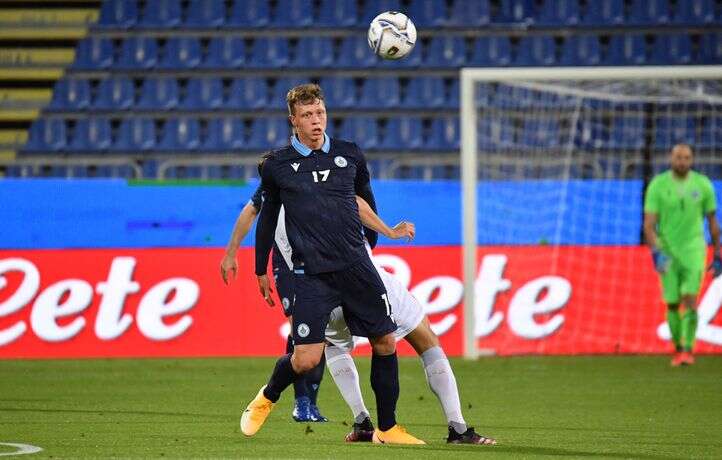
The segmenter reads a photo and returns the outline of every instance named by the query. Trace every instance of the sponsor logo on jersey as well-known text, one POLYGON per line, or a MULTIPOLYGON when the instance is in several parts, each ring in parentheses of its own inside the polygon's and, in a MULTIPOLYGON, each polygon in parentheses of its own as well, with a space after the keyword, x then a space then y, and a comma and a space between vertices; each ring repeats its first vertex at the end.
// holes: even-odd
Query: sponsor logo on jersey
POLYGON ((691 193, 691 198, 696 201, 700 199, 700 194, 699 190, 693 190, 691 193))
POLYGON ((290 301, 288 298, 284 297, 282 300, 282 305, 284 309, 285 310, 287 311, 290 307, 290 301))
POLYGON ((347 166, 347 161, 344 157, 340 156, 336 156, 334 159, 335 164, 339 167, 342 168, 347 166))
POLYGON ((308 325, 304 323, 300 323, 297 328, 297 332, 300 337, 306 337, 310 334, 310 329, 308 325))
POLYGON ((300 163, 292 163, 291 165, 294 170, 295 171, 297 172, 300 165, 300 163))

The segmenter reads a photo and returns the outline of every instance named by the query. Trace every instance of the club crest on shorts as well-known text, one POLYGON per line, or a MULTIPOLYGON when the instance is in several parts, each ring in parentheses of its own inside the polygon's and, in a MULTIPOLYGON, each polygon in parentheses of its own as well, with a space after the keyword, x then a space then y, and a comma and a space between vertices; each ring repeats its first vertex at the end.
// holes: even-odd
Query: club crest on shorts
POLYGON ((308 325, 304 323, 302 323, 298 325, 297 330, 299 337, 306 337, 310 334, 310 329, 308 325))
POLYGON ((340 156, 336 156, 334 159, 334 163, 339 167, 342 168, 347 166, 347 161, 344 157, 340 156))
POLYGON ((288 310, 290 307, 290 301, 288 298, 284 297, 283 299, 282 297, 282 305, 284 310, 288 310))

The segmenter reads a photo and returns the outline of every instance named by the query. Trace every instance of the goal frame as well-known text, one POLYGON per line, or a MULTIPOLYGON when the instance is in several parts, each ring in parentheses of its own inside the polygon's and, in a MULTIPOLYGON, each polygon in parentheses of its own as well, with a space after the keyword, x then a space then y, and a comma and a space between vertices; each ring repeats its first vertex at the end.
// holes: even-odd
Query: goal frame
POLYGON ((461 143, 460 147, 462 216, 462 258, 464 293, 464 340, 463 349, 465 359, 477 359, 480 354, 475 335, 476 318, 475 307, 475 282, 477 271, 478 234, 477 230, 477 188, 478 178, 477 131, 477 110, 475 104, 475 84, 479 82, 506 81, 547 81, 642 80, 660 80, 693 79, 704 80, 717 79, 722 80, 722 65, 696 65, 694 66, 637 66, 603 67, 558 67, 536 68, 461 68, 460 73, 460 115, 461 143))

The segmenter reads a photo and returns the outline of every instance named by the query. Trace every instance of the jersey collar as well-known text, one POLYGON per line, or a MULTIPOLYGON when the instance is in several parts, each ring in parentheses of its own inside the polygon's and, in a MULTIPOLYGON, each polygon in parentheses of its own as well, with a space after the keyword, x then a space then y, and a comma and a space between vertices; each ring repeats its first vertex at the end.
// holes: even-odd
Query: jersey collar
MULTIPOLYGON (((292 135, 291 138, 291 144, 297 152, 298 151, 302 156, 307 156, 311 154, 312 150, 298 139, 296 135, 292 135)), ((328 153, 330 149, 330 138, 324 132, 324 141, 321 149, 324 153, 328 153)))

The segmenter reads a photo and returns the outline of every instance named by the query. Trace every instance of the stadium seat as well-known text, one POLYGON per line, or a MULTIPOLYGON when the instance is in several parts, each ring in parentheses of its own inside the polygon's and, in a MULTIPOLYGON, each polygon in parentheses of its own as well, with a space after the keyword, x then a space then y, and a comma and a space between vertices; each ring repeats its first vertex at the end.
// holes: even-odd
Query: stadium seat
POLYGON ((127 152, 147 151, 154 148, 157 142, 154 121, 148 118, 133 117, 122 120, 117 130, 116 138, 111 146, 111 150, 127 152))
POLYGON ((414 0, 409 7, 408 14, 413 21, 417 28, 436 27, 442 27, 446 25, 448 21, 445 5, 443 1, 433 0, 414 0))
POLYGON ((711 115, 701 118, 701 126, 699 138, 695 146, 701 148, 717 148, 722 140, 722 117, 718 116, 711 115))
POLYGON ((626 19, 625 24, 636 25, 652 25, 657 26, 665 24, 670 21, 670 15, 669 0, 633 0, 632 3, 629 16, 626 19))
POLYGON ((136 105, 136 108, 152 110, 167 110, 176 108, 179 103, 179 88, 177 80, 173 77, 148 77, 143 82, 140 93, 140 97, 136 105))
POLYGON ((278 0, 275 10, 275 14, 273 20, 272 25, 281 28, 297 28, 310 26, 313 22, 313 0, 278 0))
POLYGON ((707 33, 702 35, 699 50, 699 62, 703 64, 722 64, 722 33, 718 32, 714 33, 707 33))
POLYGON ((647 62, 645 37, 641 35, 613 35, 610 40, 607 49, 606 57, 604 59, 605 65, 642 65, 647 62))
POLYGON ((501 6, 496 17, 492 18, 493 22, 511 22, 525 24, 529 25, 535 23, 534 4, 534 0, 501 0, 501 6))
POLYGON ((690 38, 687 34, 672 34, 668 35, 657 35, 654 46, 652 48, 651 63, 661 65, 673 65, 688 64, 692 62, 692 46, 690 38))
POLYGON ((246 145, 244 137, 244 123, 242 119, 233 117, 224 117, 209 120, 207 127, 207 133, 201 144, 202 150, 215 151, 219 151, 244 148, 246 145))
POLYGON ((111 144, 111 126, 110 121, 106 118, 92 116, 88 118, 77 120, 71 142, 70 141, 69 149, 74 152, 82 152, 107 150, 111 144))
POLYGON ((488 25, 491 19, 491 9, 489 0, 454 0, 451 8, 450 15, 447 21, 446 25, 453 27, 471 27, 484 26, 488 25))
POLYGON ((612 124, 609 139, 609 146, 616 149, 639 149, 643 147, 645 138, 644 119, 640 116, 629 116, 625 117, 615 117, 612 124))
POLYGON ((514 61, 514 65, 519 66, 550 66, 556 64, 556 55, 554 38, 550 36, 529 36, 521 39, 518 45, 516 55, 514 61))
POLYGON ((63 78, 58 81, 54 88, 50 108, 54 109, 69 110, 79 110, 86 109, 90 104, 90 85, 88 80, 80 78, 63 78))
POLYGON ((378 15, 383 12, 390 11, 402 11, 401 7, 400 0, 368 0, 364 2, 364 7, 362 11, 362 15, 361 24, 367 25, 378 15))
POLYGON ((446 107, 451 108, 459 108, 460 106, 459 97, 460 99, 460 84, 458 78, 452 78, 445 82, 445 91, 446 107))
POLYGON ((272 84, 270 94, 271 99, 270 100, 268 106, 277 109, 286 110, 287 108, 286 97, 289 90, 294 87, 303 84, 309 83, 308 78, 292 77, 284 77, 276 80, 275 82, 271 81, 272 84))
POLYGON ((333 49, 332 38, 328 37, 302 37, 298 41, 294 58, 290 64, 290 67, 297 68, 325 68, 330 67, 333 63, 333 49))
POLYGON ((714 0, 688 0, 686 1, 677 1, 673 13, 672 19, 674 23, 691 25, 708 24, 713 24, 715 21, 715 4, 714 0))
POLYGON ((373 109, 393 108, 399 106, 400 102, 399 97, 400 90, 398 78, 394 77, 381 77, 377 78, 367 78, 362 87, 361 96, 358 102, 358 107, 373 109))
POLYGON ((422 148, 424 144, 422 136, 422 123, 420 119, 415 117, 401 117, 388 119, 385 124, 382 121, 380 141, 378 148, 384 150, 414 150, 422 148))
POLYGON ((581 66, 598 65, 601 61, 601 53, 599 41, 597 35, 579 35, 577 36, 571 36, 567 37, 563 45, 561 53, 560 64, 564 66, 581 66))
POLYGON ((459 67, 465 64, 465 46, 464 39, 459 36, 450 36, 436 36, 431 39, 426 57, 426 61, 424 65, 430 67, 459 67))
POLYGON ((578 0, 545 0, 542 6, 538 21, 538 25, 557 26, 570 26, 577 25, 580 20, 580 10, 578 0))
POLYGON ((138 16, 138 9, 136 0, 106 0, 102 2, 100 12, 98 23, 101 26, 105 26, 127 28, 134 26, 137 22, 138 16))
MULTIPOLYGON (((686 143, 694 146, 696 142, 695 124, 694 119, 685 117, 663 116, 655 119, 655 147, 667 150, 678 143, 686 143)), ((674 110, 672 107, 670 110, 674 110)))
POLYGON ((198 119, 184 117, 176 119, 170 119, 166 121, 161 130, 161 134, 159 142, 156 148, 163 151, 196 150, 200 145, 200 127, 198 119))
POLYGON ((124 40, 122 44, 119 60, 115 63, 115 67, 122 69, 148 69, 156 66, 158 59, 158 45, 156 40, 151 37, 133 36, 124 40))
POLYGON ((98 89, 96 97, 92 105, 95 109, 111 110, 126 109, 134 105, 135 99, 135 94, 133 81, 126 77, 112 77, 101 80, 98 89))
POLYGON ((145 7, 141 13, 138 25, 142 27, 155 28, 170 28, 179 26, 181 22, 182 9, 181 4, 181 0, 156 0, 154 1, 145 3, 145 7))
POLYGON ((460 125, 458 116, 449 116, 441 118, 434 118, 431 123, 431 131, 428 139, 424 148, 436 150, 458 150, 460 146, 460 125))
POLYGON ((400 105, 406 108, 439 108, 446 106, 446 96, 443 77, 415 77, 410 80, 403 98, 400 105))
POLYGON ((356 94, 356 86, 352 77, 325 77, 320 81, 320 85, 324 92, 326 106, 331 110, 341 108, 353 108, 357 105, 356 94))
POLYGON ((277 37, 273 38, 256 38, 253 43, 251 53, 251 60, 247 64, 252 67, 259 68, 274 68, 287 67, 289 60, 289 49, 288 40, 284 37, 277 37))
POLYGON ((225 21, 225 7, 223 1, 213 0, 190 0, 185 21, 185 25, 191 27, 207 28, 212 27, 218 27, 223 25, 225 21))
POLYGON ((259 77, 247 77, 234 79, 231 85, 229 95, 224 105, 226 108, 239 109, 255 109, 267 107, 269 103, 268 87, 265 78, 259 77))
POLYGON ((541 118, 525 119, 521 140, 522 147, 533 149, 539 149, 560 147, 560 133, 559 126, 556 120, 549 118, 545 119, 541 118))
POLYGON ((343 39, 340 47, 339 56, 335 64, 336 67, 347 68, 366 68, 375 66, 377 62, 377 57, 369 50, 369 46, 365 36, 352 35, 343 39))
POLYGON ((479 117, 477 120, 477 140, 478 148, 484 151, 495 151, 498 149, 512 148, 516 145, 515 132, 514 126, 511 120, 505 117, 479 117))
POLYGON ((582 15, 582 22, 587 25, 604 27, 608 27, 612 25, 616 25, 623 24, 625 20, 624 15, 624 0, 596 0, 586 2, 586 10, 582 15))
POLYGON ((114 55, 113 44, 110 39, 94 37, 90 37, 81 40, 78 44, 73 68, 87 70, 104 69, 110 67, 113 63, 114 55))
POLYGON ((201 63, 201 49, 199 40, 194 37, 172 37, 166 42, 161 59, 157 67, 163 69, 169 69, 178 70, 195 68, 201 63))
POLYGON ((282 147, 288 144, 291 133, 287 117, 260 117, 254 119, 247 145, 248 148, 263 150, 273 149, 282 147))
POLYGON ((359 15, 358 8, 356 0, 322 0, 319 10, 319 16, 316 25, 322 27, 332 27, 336 28, 347 27, 352 27, 356 25, 356 20, 359 15))
POLYGON ((204 59, 200 62, 199 67, 217 69, 236 69, 241 67, 245 62, 245 43, 242 38, 231 36, 224 36, 220 37, 214 37, 209 41, 206 55, 204 59))
POLYGON ((268 25, 270 21, 270 9, 268 0, 234 0, 232 6, 230 16, 227 24, 232 27, 263 27, 268 25))
POLYGON ((476 66, 489 66, 496 67, 509 65, 511 61, 511 45, 508 37, 504 36, 483 36, 475 40, 470 63, 476 66))
POLYGON ((223 84, 221 78, 215 77, 201 77, 188 79, 184 94, 180 103, 181 108, 192 110, 202 110, 217 109, 223 106, 224 93, 223 92, 223 84))
POLYGON ((31 125, 28 136, 28 140, 23 149, 30 152, 41 151, 59 151, 64 150, 67 145, 67 128, 64 120, 57 118, 38 118, 31 125))
POLYGON ((357 143, 362 150, 370 150, 378 148, 379 134, 378 125, 375 119, 363 116, 358 116, 354 117, 347 117, 341 125, 339 138, 357 143))

